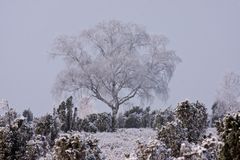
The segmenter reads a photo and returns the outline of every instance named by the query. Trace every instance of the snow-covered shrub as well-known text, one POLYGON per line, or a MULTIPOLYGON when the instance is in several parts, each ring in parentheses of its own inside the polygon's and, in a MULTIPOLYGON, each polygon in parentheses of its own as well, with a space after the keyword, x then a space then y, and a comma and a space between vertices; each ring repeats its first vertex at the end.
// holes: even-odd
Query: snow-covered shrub
POLYGON ((207 148, 208 156, 208 158, 209 156, 211 160, 217 160, 219 155, 220 147, 222 146, 222 142, 218 140, 219 139, 211 134, 210 134, 207 136, 202 137, 204 138, 201 143, 201 146, 205 148, 206 150, 207 148))
POLYGON ((27 124, 25 120, 20 118, 18 118, 14 120, 14 122, 10 125, 8 125, 4 127, 1 127, 0 132, 0 159, 9 160, 15 159, 20 160, 25 160, 25 154, 27 141, 28 142, 32 136, 32 131, 31 127, 27 124))
POLYGON ((79 134, 77 133, 72 133, 68 134, 63 134, 57 139, 56 139, 54 147, 54 158, 58 160, 100 160, 104 159, 101 157, 101 152, 98 146, 98 140, 94 139, 89 139, 81 138, 79 134))
POLYGON ((77 108, 74 108, 73 103, 73 98, 71 97, 70 96, 67 100, 62 102, 59 106, 56 111, 56 115, 58 118, 61 124, 61 130, 65 132, 73 130, 76 128, 76 124, 74 123, 76 123, 77 113, 77 108))
POLYGON ((180 154, 181 156, 176 159, 179 160, 214 160, 209 158, 211 157, 208 157, 208 153, 207 153, 206 149, 199 145, 198 144, 190 143, 186 141, 181 144, 180 150, 180 154))
POLYGON ((10 144, 11 140, 9 136, 10 128, 6 127, 0 127, 0 159, 6 159, 8 156, 9 155, 11 154, 11 149, 12 145, 11 142, 10 144))
POLYGON ((39 118, 35 118, 34 121, 34 130, 35 134, 37 134, 42 135, 46 137, 49 144, 52 146, 54 145, 54 141, 55 139, 58 135, 60 129, 60 125, 56 118, 52 115, 50 114, 48 114, 39 118))
POLYGON ((210 134, 210 135, 204 137, 201 143, 199 144, 190 143, 186 141, 181 144, 180 153, 181 157, 178 157, 179 160, 216 160, 218 159, 219 149, 221 142, 218 141, 216 137, 215 137, 210 134))
POLYGON ((170 150, 166 148, 166 145, 160 141, 155 139, 156 140, 151 140, 148 144, 144 144, 138 141, 138 146, 136 152, 136 154, 137 160, 169 160, 173 159, 170 155, 170 150))
POLYGON ((125 128, 140 128, 141 126, 141 115, 136 113, 131 113, 133 114, 128 115, 128 117, 126 117, 125 124, 125 128))
POLYGON ((166 144, 167 148, 170 148, 171 150, 171 155, 176 157, 180 155, 180 151, 181 143, 186 140, 186 134, 187 136, 186 129, 184 129, 180 121, 175 121, 173 122, 169 122, 158 131, 158 139, 166 144))
POLYGON ((152 114, 149 112, 151 111, 150 107, 148 107, 143 111, 141 119, 141 127, 144 128, 151 127, 151 118, 152 114))
POLYGON ((96 133, 98 129, 97 128, 94 123, 89 120, 88 117, 88 115, 86 118, 82 120, 81 126, 81 130, 86 131, 84 132, 89 132, 96 133))
POLYGON ((36 135, 32 137, 32 139, 27 142, 26 147, 25 158, 30 160, 31 158, 31 160, 38 159, 41 157, 46 157, 47 151, 51 150, 50 149, 50 148, 47 141, 45 136, 40 135, 36 135))
POLYGON ((107 132, 111 132, 112 130, 112 118, 110 113, 109 113, 103 112, 105 113, 100 113, 97 115, 97 119, 95 123, 96 127, 97 127, 98 131, 102 132, 106 131, 107 132))
POLYGON ((240 113, 236 113, 231 115, 226 115, 218 124, 218 130, 220 137, 224 144, 222 148, 221 149, 219 159, 222 160, 239 160, 240 158, 240 113))
POLYGON ((124 117, 125 121, 124 124, 124 128, 140 128, 141 126, 141 116, 142 118, 143 109, 138 106, 134 107, 133 107, 129 110, 124 113, 124 117))
POLYGON ((208 119, 207 111, 205 106, 197 101, 196 103, 191 103, 188 101, 184 101, 179 104, 176 109, 176 116, 182 123, 183 127, 187 129, 187 140, 190 142, 196 142, 198 141, 200 137, 204 132, 207 127, 208 123, 207 119, 208 119))
POLYGON ((150 107, 147 107, 145 110, 139 107, 140 106, 136 106, 132 108, 124 113, 123 117, 124 123, 124 128, 141 128, 151 127, 151 123, 152 119, 151 117, 152 115, 150 112, 150 107))
POLYGON ((168 122, 174 121, 175 118, 174 113, 170 108, 167 108, 167 109, 161 112, 156 112, 155 116, 154 114, 153 128, 159 128, 159 129, 168 122))
POLYGON ((81 121, 81 130, 84 130, 86 132, 98 132, 96 131, 102 132, 106 131, 107 132, 111 132, 112 130, 112 118, 110 113, 109 113, 103 112, 105 113, 92 114, 88 115, 82 120, 81 121))
POLYGON ((11 109, 7 110, 3 116, 0 116, 0 127, 5 127, 7 125, 11 125, 13 121, 17 118, 17 113, 13 108, 9 108, 11 109))
POLYGON ((33 120, 33 114, 31 110, 29 109, 25 109, 27 110, 24 110, 22 114, 24 118, 25 117, 27 121, 28 122, 34 121, 33 120))

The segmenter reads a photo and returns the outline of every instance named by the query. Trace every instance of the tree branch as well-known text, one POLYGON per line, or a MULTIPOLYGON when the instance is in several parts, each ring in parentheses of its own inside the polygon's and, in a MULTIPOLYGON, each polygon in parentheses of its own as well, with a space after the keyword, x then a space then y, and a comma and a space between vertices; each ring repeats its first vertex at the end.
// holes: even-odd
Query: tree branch
POLYGON ((128 95, 124 97, 119 100, 119 105, 123 104, 124 103, 135 96, 140 88, 140 86, 138 86, 138 87, 132 90, 128 95))

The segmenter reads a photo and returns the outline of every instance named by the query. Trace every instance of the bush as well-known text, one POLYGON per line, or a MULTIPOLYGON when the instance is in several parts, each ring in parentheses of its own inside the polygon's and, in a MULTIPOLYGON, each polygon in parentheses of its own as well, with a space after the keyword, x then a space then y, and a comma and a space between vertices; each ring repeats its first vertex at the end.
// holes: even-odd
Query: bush
POLYGON ((99 132, 105 132, 103 131, 110 132, 112 131, 112 121, 111 114, 109 113, 105 113, 106 112, 102 113, 100 113, 99 112, 98 117, 96 121, 95 124, 99 132))
POLYGON ((65 101, 63 101, 55 111, 54 111, 59 120, 61 124, 61 130, 65 132, 72 131, 72 130, 76 130, 76 126, 77 112, 77 108, 74 108, 73 103, 73 99, 74 98, 70 97, 65 101))
POLYGON ((201 143, 197 144, 187 142, 183 142, 181 145, 180 151, 181 157, 179 157, 179 159, 181 158, 183 160, 216 160, 218 159, 218 155, 219 147, 221 143, 218 141, 216 137, 212 137, 211 133, 210 135, 206 136, 204 136, 204 138, 201 143))
POLYGON ((34 160, 35 159, 39 159, 41 157, 46 157, 47 151, 51 150, 50 149, 50 148, 47 141, 45 136, 40 135, 36 135, 32 137, 32 139, 27 142, 26 148, 25 159, 29 159, 30 160, 30 159, 34 160))
POLYGON ((57 121, 56 117, 53 116, 49 114, 46 115, 39 118, 35 118, 34 121, 34 130, 35 134, 38 134, 46 137, 49 144, 52 146, 54 145, 54 141, 58 134, 60 129, 60 123, 58 122, 57 121))
POLYGON ((54 158, 60 160, 102 160, 101 153, 100 155, 101 152, 98 146, 98 141, 95 139, 85 139, 80 137, 79 134, 75 133, 68 133, 70 134, 66 134, 60 135, 60 136, 56 141, 54 147, 54 158))
POLYGON ((239 160, 240 158, 240 113, 235 113, 237 114, 227 115, 219 122, 217 126, 220 137, 224 144, 222 148, 221 148, 219 160, 239 160))
POLYGON ((25 158, 25 154, 27 142, 29 141, 32 136, 32 130, 30 126, 28 125, 24 119, 16 118, 11 125, 9 125, 0 128, 0 159, 12 160, 13 159, 24 160, 25 158))
POLYGON ((173 159, 170 155, 170 150, 167 149, 165 144, 158 140, 153 140, 148 143, 149 144, 144 144, 138 141, 138 146, 136 151, 136 155, 138 160, 173 160, 173 159))
POLYGON ((82 130, 86 132, 89 132, 96 133, 98 129, 97 128, 94 123, 89 120, 87 116, 86 118, 82 120, 81 129, 82 130))
POLYGON ((5 127, 7 125, 11 125, 13 122, 17 117, 17 112, 12 108, 11 108, 2 116, 0 116, 0 127, 5 127))
POLYGON ((204 132, 208 125, 208 123, 207 118, 208 120, 207 114, 206 107, 202 104, 197 101, 196 103, 189 103, 188 101, 184 101, 177 106, 176 111, 176 116, 182 123, 183 127, 187 129, 187 140, 190 142, 197 142, 201 136, 204 132))
POLYGON ((175 115, 174 117, 175 113, 169 108, 168 107, 165 111, 161 112, 156 112, 154 116, 153 128, 157 128, 159 129, 163 126, 168 122, 171 122, 175 120, 175 115))
POLYGON ((25 110, 24 110, 22 114, 26 119, 28 123, 29 122, 33 121, 33 114, 31 110, 29 109, 25 110))
POLYGON ((186 129, 184 129, 180 121, 176 121, 168 123, 167 122, 166 126, 161 127, 161 128, 158 132, 158 139, 166 144, 167 148, 170 148, 172 150, 171 155, 176 157, 180 155, 180 151, 181 143, 186 140, 186 129))
POLYGON ((81 122, 81 129, 79 130, 84 130, 86 132, 92 132, 94 133, 98 131, 101 132, 111 132, 112 130, 112 118, 110 113, 107 113, 103 112, 105 113, 93 114, 87 115, 81 122))
POLYGON ((139 114, 135 113, 131 113, 128 117, 127 116, 125 121, 124 125, 125 123, 125 128, 140 128, 142 126, 141 123, 141 116, 139 114))
POLYGON ((152 119, 153 114, 150 113, 150 107, 147 107, 145 110, 139 107, 140 106, 136 106, 131 109, 125 112, 123 116, 121 117, 119 116, 118 120, 121 120, 121 123, 119 121, 119 124, 125 124, 124 125, 120 127, 124 128, 144 128, 151 127, 152 125, 153 117, 152 119))

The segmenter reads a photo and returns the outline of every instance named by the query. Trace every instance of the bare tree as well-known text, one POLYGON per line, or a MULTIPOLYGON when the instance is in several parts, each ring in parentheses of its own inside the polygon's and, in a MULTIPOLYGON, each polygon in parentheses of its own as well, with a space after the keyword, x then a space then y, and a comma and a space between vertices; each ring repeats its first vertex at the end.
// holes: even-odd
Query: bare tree
POLYGON ((168 83, 172 76, 175 69, 176 63, 180 61, 179 57, 175 55, 174 51, 166 50, 167 38, 163 36, 149 34, 141 27, 135 24, 126 24, 116 21, 106 22, 100 23, 93 28, 81 32, 81 34, 77 36, 61 36, 56 39, 53 55, 63 57, 66 64, 66 69, 59 73, 54 89, 56 94, 61 95, 64 93, 86 93, 105 103, 109 107, 112 109, 113 127, 115 127, 116 116, 120 106, 131 99, 136 96, 143 98, 151 98, 156 94, 160 96, 161 99, 166 99, 168 96, 168 83))

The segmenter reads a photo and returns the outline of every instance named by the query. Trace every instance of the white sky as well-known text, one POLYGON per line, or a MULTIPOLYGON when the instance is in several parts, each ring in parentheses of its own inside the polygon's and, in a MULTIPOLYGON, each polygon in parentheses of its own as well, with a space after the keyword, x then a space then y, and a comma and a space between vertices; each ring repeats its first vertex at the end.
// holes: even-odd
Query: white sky
MULTIPOLYGON (((211 107, 215 96, 216 90, 225 72, 232 71, 240 74, 240 1, 238 0, 173 0, 121 0, 117 1, 109 0, 68 1, 54 0, 43 0, 39 1, 25 0, 0 0, 0 98, 8 99, 9 103, 19 111, 29 107, 37 114, 42 114, 51 111, 54 101, 50 92, 57 74, 61 69, 63 65, 60 61, 54 61, 49 58, 48 53, 50 51, 53 41, 58 35, 67 34, 73 35, 78 33, 83 29, 91 27, 101 21, 114 19, 126 22, 132 22, 137 24, 144 25, 149 32, 159 34, 163 34, 168 37, 170 41, 169 48, 175 50, 177 55, 181 57, 183 61, 177 68, 170 85, 170 97, 166 105, 176 105, 176 103, 187 98, 193 101, 198 100, 211 107)), ((155 102, 154 106, 159 106, 163 103, 155 102)))

